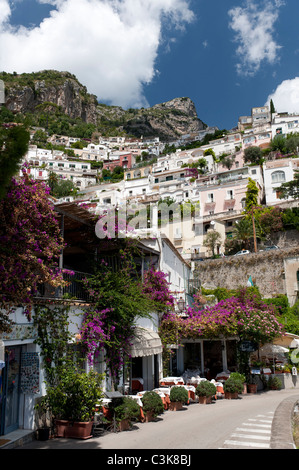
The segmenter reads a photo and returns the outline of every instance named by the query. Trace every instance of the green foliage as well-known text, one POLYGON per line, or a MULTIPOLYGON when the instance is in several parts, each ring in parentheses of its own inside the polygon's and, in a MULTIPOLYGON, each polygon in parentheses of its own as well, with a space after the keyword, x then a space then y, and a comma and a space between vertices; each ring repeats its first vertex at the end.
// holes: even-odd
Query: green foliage
POLYGON ((207 247, 210 251, 211 252, 213 257, 215 256, 215 252, 217 245, 219 245, 221 242, 221 234, 215 230, 210 230, 206 235, 204 240, 203 242, 203 246, 207 247))
POLYGON ((246 192, 245 201, 245 208, 246 212, 248 212, 258 204, 258 198, 259 190, 254 180, 250 178, 249 179, 246 192))
POLYGON ((35 314, 33 317, 34 326, 37 332, 37 338, 35 342, 38 344, 41 350, 41 355, 43 359, 43 365, 45 372, 45 378, 49 386, 55 386, 59 381, 60 374, 65 366, 66 356, 68 349, 68 344, 72 341, 72 336, 69 330, 69 307, 57 306, 35 306, 35 314))
POLYGON ((235 380, 236 380, 240 381, 243 385, 246 381, 246 377, 245 374, 244 374, 237 372, 232 372, 230 375, 231 378, 235 380))
POLYGON ((59 178, 56 173, 50 171, 48 179, 48 184, 50 188, 50 194, 56 198, 60 198, 70 196, 76 196, 78 190, 77 188, 71 180, 63 179, 59 178))
POLYGON ((280 294, 275 297, 267 299, 263 299, 264 303, 268 305, 273 305, 276 309, 279 315, 283 316, 287 314, 290 307, 289 303, 288 298, 286 295, 280 294))
POLYGON ((259 147, 251 146, 253 147, 249 147, 244 150, 244 159, 246 163, 248 162, 256 165, 260 165, 262 162, 262 158, 263 156, 262 151, 259 147))
POLYGON ((299 171, 295 169, 293 180, 290 181, 282 184, 277 190, 279 193, 279 198, 282 199, 286 199, 290 197, 290 198, 297 199, 299 198, 299 171))
POLYGON ((180 386, 173 386, 170 391, 170 401, 173 402, 178 402, 187 403, 189 398, 188 396, 188 392, 184 387, 180 386))
POLYGON ((141 399, 143 404, 143 411, 145 412, 149 411, 152 412, 155 417, 164 412, 164 408, 163 403, 161 398, 156 392, 152 391, 148 391, 143 394, 143 395, 141 399))
POLYGON ((269 376, 267 383, 267 388, 274 390, 280 390, 282 387, 282 381, 277 377, 273 376, 269 376))
POLYGON ((217 391, 216 387, 214 384, 207 380, 203 380, 197 385, 196 390, 196 395, 201 396, 209 397, 214 396, 216 395, 216 391, 217 391))
POLYGON ((292 207, 294 208, 289 208, 284 210, 282 214, 282 218, 284 229, 289 230, 294 229, 299 230, 299 208, 297 207, 292 207))
POLYGON ((136 420, 140 417, 140 407, 137 402, 137 401, 130 397, 121 397, 112 400, 109 404, 109 409, 111 412, 112 416, 115 416, 116 421, 119 422, 127 418, 129 421, 136 420))
POLYGON ((223 387, 225 392, 234 393, 242 393, 243 389, 243 383, 240 379, 232 377, 230 377, 224 382, 224 386, 223 387))
POLYGON ((0 201, 5 196, 12 177, 17 176, 17 174, 20 169, 22 159, 28 149, 29 137, 29 133, 24 126, 16 126, 11 128, 0 128, 0 201))
POLYGON ((47 391, 46 399, 55 419, 64 419, 76 422, 89 421, 93 419, 97 405, 99 405, 103 396, 102 387, 103 375, 97 373, 93 371, 87 373, 74 369, 69 362, 60 375, 60 380, 58 384, 54 386, 48 386, 47 391))

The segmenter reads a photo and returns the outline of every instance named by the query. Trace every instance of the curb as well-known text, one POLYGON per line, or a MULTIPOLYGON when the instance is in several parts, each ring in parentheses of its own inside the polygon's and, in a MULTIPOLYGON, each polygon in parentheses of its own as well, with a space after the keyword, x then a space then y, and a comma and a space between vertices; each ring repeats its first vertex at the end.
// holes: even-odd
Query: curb
POLYGON ((278 406, 275 412, 272 424, 270 447, 272 449, 296 449, 293 438, 292 423, 294 412, 295 407, 299 402, 299 395, 296 397, 290 397, 283 400, 278 406))

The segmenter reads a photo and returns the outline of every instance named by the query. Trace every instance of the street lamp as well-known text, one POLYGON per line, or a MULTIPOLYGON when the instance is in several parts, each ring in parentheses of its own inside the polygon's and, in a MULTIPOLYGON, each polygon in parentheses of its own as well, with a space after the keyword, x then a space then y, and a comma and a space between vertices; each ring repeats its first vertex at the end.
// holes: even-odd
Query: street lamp
POLYGON ((185 307, 185 302, 181 297, 177 302, 178 308, 180 313, 182 313, 184 311, 185 307))

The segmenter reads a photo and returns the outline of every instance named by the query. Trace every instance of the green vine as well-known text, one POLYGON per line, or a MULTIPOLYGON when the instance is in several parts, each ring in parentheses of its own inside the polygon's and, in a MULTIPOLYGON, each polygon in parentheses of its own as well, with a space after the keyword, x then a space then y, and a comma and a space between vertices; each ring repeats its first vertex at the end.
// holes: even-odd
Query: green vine
POLYGON ((71 340, 71 335, 69 331, 69 306, 48 306, 44 305, 36 307, 34 318, 34 325, 37 330, 37 336, 36 343, 41 347, 41 354, 43 358, 46 381, 49 386, 55 386, 59 381, 59 377, 65 363, 66 357, 68 350, 68 345, 71 340))

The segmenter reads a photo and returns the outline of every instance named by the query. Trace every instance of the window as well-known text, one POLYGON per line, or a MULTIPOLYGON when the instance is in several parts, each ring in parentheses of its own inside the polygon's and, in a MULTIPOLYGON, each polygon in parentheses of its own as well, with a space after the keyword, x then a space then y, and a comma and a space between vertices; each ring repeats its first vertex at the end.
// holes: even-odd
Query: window
POLYGON ((271 174, 271 179, 272 183, 281 183, 285 182, 285 175, 284 171, 276 171, 271 174))
POLYGON ((214 202, 214 197, 213 193, 208 193, 207 198, 207 199, 209 203, 214 202))
POLYGON ((227 190, 227 194, 226 198, 229 199, 233 199, 233 190, 227 190))

